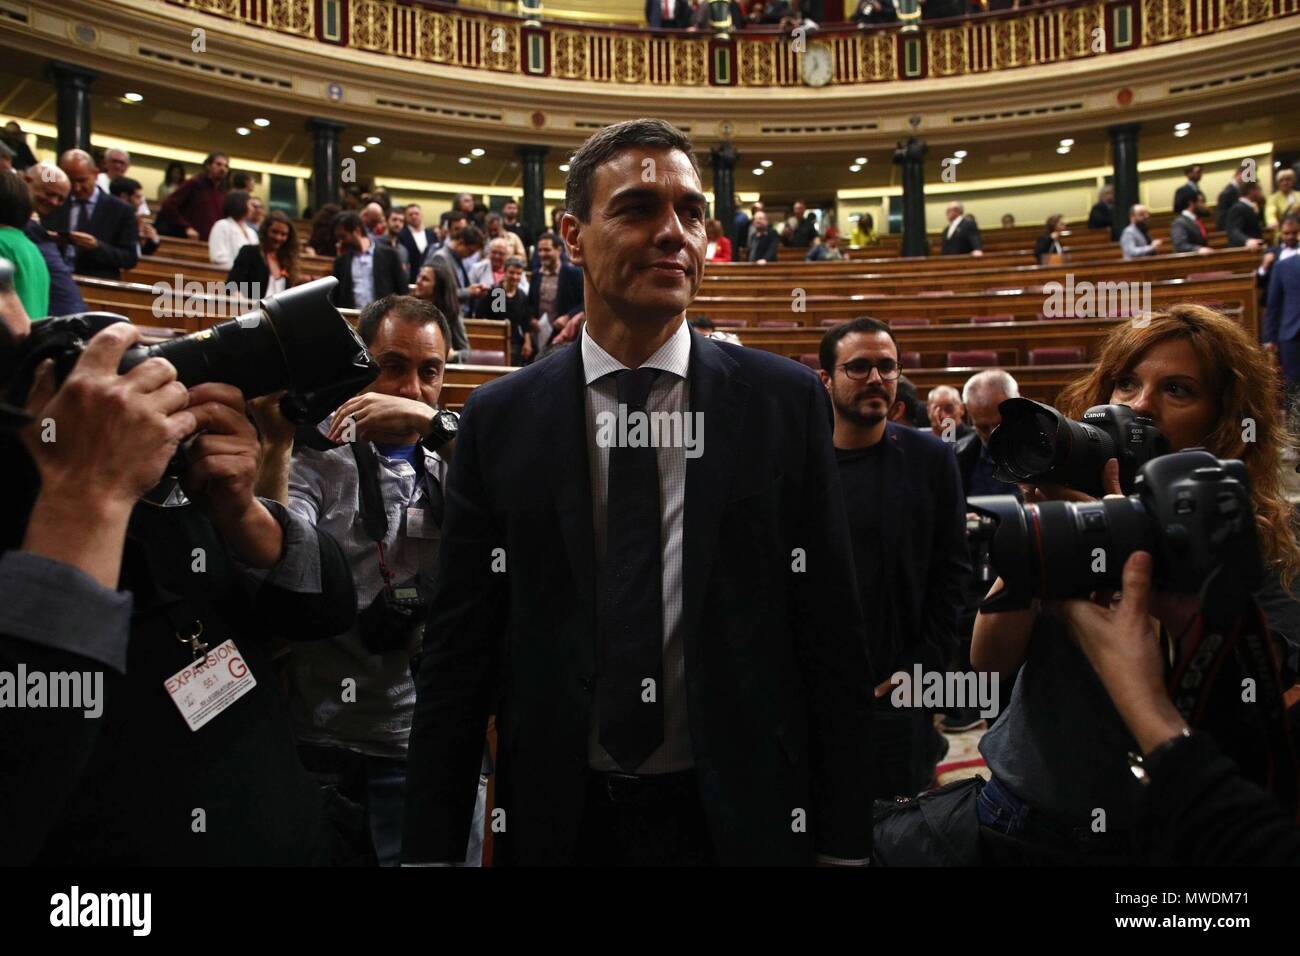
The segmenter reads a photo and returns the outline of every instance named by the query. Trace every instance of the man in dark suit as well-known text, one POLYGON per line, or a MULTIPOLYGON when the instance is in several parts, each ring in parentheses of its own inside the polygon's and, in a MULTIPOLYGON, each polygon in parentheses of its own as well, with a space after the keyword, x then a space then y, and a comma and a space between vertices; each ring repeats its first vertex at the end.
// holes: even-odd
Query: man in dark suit
POLYGON ((1202 175, 1201 166, 1194 164, 1184 170, 1188 180, 1175 191, 1173 202, 1173 209, 1175 214, 1181 214, 1190 204, 1201 191, 1198 184, 1202 175))
MULTIPOLYGON (((895 706, 890 677, 901 670, 911 678, 916 664, 926 673, 942 673, 957 644, 957 624, 970 572, 965 541, 965 503, 957 464, 948 444, 931 434, 888 419, 900 381, 897 342, 886 323, 863 316, 827 331, 820 348, 821 378, 834 408, 834 445, 851 533, 859 596, 867 625, 876 701, 872 734, 878 750, 874 764, 874 795, 879 798, 916 794, 933 780, 936 763, 945 748, 928 709, 895 706)), ((942 702, 946 707, 969 706, 965 699, 942 702)))
POLYGON ((1220 230, 1226 230, 1226 218, 1228 213, 1235 205, 1241 196, 1243 170, 1239 167, 1217 197, 1215 211, 1215 218, 1216 228, 1220 230))
POLYGON ((645 0, 645 18, 647 26, 652 28, 685 29, 690 26, 695 13, 688 0, 645 0))
POLYGON ((436 233, 433 229, 423 227, 422 210, 418 203, 410 203, 405 208, 406 227, 397 234, 397 240, 408 252, 408 282, 413 285, 417 281, 419 271, 426 258, 427 250, 432 246, 436 248, 438 241, 436 233))
POLYGON ((66 151, 60 159, 59 166, 71 182, 70 200, 41 218, 48 232, 57 235, 60 252, 76 274, 114 280, 119 279, 122 271, 133 268, 138 260, 138 231, 134 209, 98 188, 96 184, 97 171, 90 155, 79 149, 66 151))
POLYGON ((562 228, 572 259, 584 271, 586 326, 580 342, 473 391, 464 409, 448 484, 438 582, 418 674, 403 850, 408 863, 452 862, 465 856, 487 717, 495 711, 498 736, 496 862, 520 864, 761 864, 862 863, 871 854, 869 670, 845 516, 830 439, 830 403, 815 377, 789 359, 692 335, 684 320, 705 266, 705 201, 690 139, 662 120, 637 120, 608 126, 592 136, 571 160, 562 228), (683 425, 677 436, 615 433, 614 418, 643 428, 650 414, 683 425), (686 436, 707 421, 707 448, 686 436), (542 485, 524 489, 520 476, 535 476, 542 485))
POLYGON ((558 345, 575 339, 580 329, 584 314, 584 287, 582 270, 561 260, 562 243, 553 233, 542 233, 536 245, 539 264, 530 277, 528 297, 531 314, 538 318, 545 315, 555 331, 550 342, 558 345))
POLYGON ((1207 256, 1213 251, 1208 242, 1208 234, 1202 218, 1205 208, 1205 196, 1198 189, 1170 223, 1170 239, 1175 253, 1196 252, 1207 256))
POLYGON ((391 294, 405 294, 408 288, 407 275, 396 252, 392 249, 375 243, 366 236, 364 226, 358 213, 351 211, 340 213, 335 221, 335 235, 337 246, 341 251, 334 261, 333 274, 339 283, 334 300, 339 308, 363 309, 371 302, 391 294))
POLYGON ((1300 236, 1300 217, 1286 216, 1280 225, 1282 240, 1271 263, 1267 301, 1261 338, 1265 348, 1278 354, 1288 390, 1293 392, 1300 387, 1300 249, 1297 241, 1300 236))
POLYGON ((954 201, 947 206, 946 215, 949 223, 944 232, 940 254, 947 255, 968 254, 974 256, 983 256, 980 232, 976 222, 964 214, 964 207, 960 202, 954 201))
POLYGON ((766 213, 760 209, 754 213, 750 230, 748 261, 758 263, 775 262, 779 256, 779 236, 771 230, 766 213))
POLYGON ((1091 209, 1087 223, 1087 229, 1108 229, 1112 227, 1114 211, 1114 186, 1106 185, 1100 190, 1098 201, 1091 209))
POLYGON ((811 246, 817 234, 816 217, 807 210, 806 204, 801 200, 796 200, 793 206, 793 216, 795 220, 795 225, 790 231, 787 245, 801 247, 811 246))
POLYGON ((65 203, 70 193, 70 180, 58 167, 36 162, 27 168, 24 174, 32 196, 35 215, 24 226, 24 232, 42 254, 50 274, 49 316, 59 316, 88 311, 68 263, 60 253, 56 241, 42 224, 39 217, 51 215, 65 203))
POLYGON ((1227 234, 1229 246, 1257 249, 1264 245, 1263 234, 1263 224, 1259 209, 1262 198, 1259 182, 1241 183, 1239 199, 1226 211, 1223 228, 1227 234))

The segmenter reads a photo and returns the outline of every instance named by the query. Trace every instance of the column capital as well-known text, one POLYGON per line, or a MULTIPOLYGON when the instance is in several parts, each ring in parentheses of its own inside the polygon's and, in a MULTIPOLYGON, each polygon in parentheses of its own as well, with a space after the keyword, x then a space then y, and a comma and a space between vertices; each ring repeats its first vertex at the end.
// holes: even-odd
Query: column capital
POLYGON ((313 117, 308 119, 306 124, 308 129, 314 133, 323 132, 332 132, 336 135, 347 127, 346 125, 337 121, 318 117, 313 117))
POLYGON ((517 151, 520 157, 526 160, 543 160, 549 152, 549 147, 543 145, 524 144, 517 146, 517 151))
POLYGON ((57 82, 62 81, 70 81, 77 82, 83 85, 88 85, 100 76, 100 72, 91 68, 58 60, 51 60, 47 67, 47 74, 57 82))
POLYGON ((710 149, 710 157, 712 162, 715 166, 722 165, 730 168, 734 167, 739 158, 739 154, 732 143, 725 142, 710 149))

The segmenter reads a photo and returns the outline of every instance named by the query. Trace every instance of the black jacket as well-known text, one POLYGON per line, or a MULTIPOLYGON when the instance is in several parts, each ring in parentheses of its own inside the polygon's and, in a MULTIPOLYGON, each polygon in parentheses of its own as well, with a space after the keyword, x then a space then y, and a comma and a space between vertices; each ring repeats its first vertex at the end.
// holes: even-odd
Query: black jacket
MULTIPOLYGON (((398 254, 391 248, 373 244, 373 293, 376 300, 390 294, 405 294, 408 290, 407 271, 403 268, 398 254)), ((335 258, 332 273, 339 281, 334 300, 338 308, 357 308, 353 293, 353 283, 351 271, 351 254, 345 253, 335 258)))
POLYGON ((749 240, 749 246, 748 261, 753 262, 761 260, 768 262, 778 261, 780 244, 778 235, 769 228, 767 232, 761 235, 751 229, 749 240))
MULTIPOLYGON (((869 856, 871 841, 869 672, 846 519, 831 442, 829 399, 815 376, 785 357, 691 336, 689 402, 711 428, 706 452, 686 464, 682 630, 693 763, 717 858, 723 864, 812 864, 815 851, 850 860, 869 856), (808 833, 794 832, 792 809, 807 809, 808 833)), ((584 809, 589 719, 595 691, 597 582, 580 347, 573 346, 474 390, 464 408, 448 483, 437 587, 426 632, 410 746, 403 852, 408 863, 461 860, 469 834, 488 715, 495 709, 498 738, 497 804, 510 822, 495 843, 494 863, 571 864, 584 809), (539 493, 520 494, 521 475, 539 476, 539 493), (499 574, 491 567, 504 556, 509 565, 499 574)))
POLYGON ((428 250, 437 246, 437 236, 434 230, 427 228, 423 230, 427 241, 426 249, 421 252, 408 226, 398 232, 397 241, 408 251, 408 268, 409 272, 408 281, 412 286, 417 282, 419 273, 428 250))
POLYGON ((60 254, 56 243, 45 227, 35 220, 29 220, 24 225, 24 232, 42 254, 50 274, 49 316, 60 316, 89 311, 81 295, 70 268, 65 260, 60 254))
POLYGON ((1170 237, 1174 253, 1194 252, 1198 249, 1208 245, 1207 236, 1203 236, 1198 224, 1191 221, 1187 216, 1180 213, 1172 221, 1170 227, 1170 237))
POLYGON ((1175 215, 1181 214, 1184 209, 1194 200, 1200 191, 1198 185, 1190 182, 1186 182, 1175 191, 1173 202, 1173 210, 1175 215))
POLYGON ((270 271, 259 243, 242 246, 235 258, 226 278, 227 283, 242 284, 262 290, 261 295, 266 295, 270 280, 270 271))
POLYGON ((816 226, 816 218, 809 212, 801 221, 797 223, 790 236, 789 245, 801 247, 810 246, 817 233, 816 226))
MULTIPOLYGON (((584 283, 582 270, 575 266, 561 263, 558 274, 558 284, 556 292, 555 307, 556 315, 547 317, 553 319, 559 316, 568 316, 584 310, 584 283)), ((541 317, 540 298, 542 275, 540 268, 533 272, 529 280, 528 303, 533 317, 541 317)))
POLYGON ((1263 235, 1262 220, 1255 205, 1237 200, 1225 214, 1223 227, 1227 234, 1229 247, 1241 247, 1246 245, 1248 238, 1262 239, 1263 235))
POLYGON ((982 249, 980 231, 976 223, 967 216, 963 216, 953 235, 949 238, 947 225, 942 233, 941 254, 947 255, 954 254, 965 254, 982 249))
POLYGON ((1240 197, 1240 191, 1235 180, 1230 180, 1217 197, 1215 211, 1215 218, 1216 228, 1220 230, 1226 230, 1226 221, 1228 213, 1236 204, 1240 197))
POLYGON ((0 669, 23 661, 29 670, 100 671, 104 673, 103 715, 85 720, 77 710, 51 721, 51 711, 9 710, 0 730, 1 773, 44 762, 18 786, 0 788, 0 863, 51 865, 299 865, 330 862, 333 841, 317 785, 298 763, 290 722, 271 657, 271 638, 318 639, 347 630, 355 616, 355 594, 348 564, 334 539, 301 524, 302 541, 319 552, 320 590, 298 594, 267 583, 257 587, 249 573, 236 565, 208 520, 195 505, 164 509, 140 504, 132 515, 119 588, 134 594, 125 673, 67 652, 0 635, 0 669), (176 632, 198 626, 211 651, 230 638, 258 684, 199 730, 190 731, 163 683, 194 660, 189 645, 177 640, 176 632), (206 830, 196 832, 195 809, 202 809, 206 830), (206 567, 196 572, 196 549, 202 549, 206 567))
MULTIPOLYGON (((77 249, 74 270, 75 274, 117 280, 122 271, 132 269, 138 262, 138 228, 134 208, 100 190, 89 225, 82 224, 78 231, 88 232, 100 242, 96 249, 77 249)), ((50 233, 68 232, 72 211, 76 206, 75 198, 70 197, 62 206, 42 218, 42 223, 50 233)))
POLYGON ((1091 209, 1087 223, 1087 228, 1093 229, 1112 228, 1114 205, 1098 201, 1091 209))

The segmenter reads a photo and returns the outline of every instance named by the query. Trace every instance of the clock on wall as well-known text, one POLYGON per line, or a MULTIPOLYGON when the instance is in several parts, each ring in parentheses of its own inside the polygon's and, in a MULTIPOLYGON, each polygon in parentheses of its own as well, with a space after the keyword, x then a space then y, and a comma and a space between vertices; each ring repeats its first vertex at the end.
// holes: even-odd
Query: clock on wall
POLYGON ((809 45, 801 57, 800 66, 801 75, 805 84, 814 87, 820 87, 829 83, 833 77, 833 61, 831 47, 824 43, 814 43, 809 45))

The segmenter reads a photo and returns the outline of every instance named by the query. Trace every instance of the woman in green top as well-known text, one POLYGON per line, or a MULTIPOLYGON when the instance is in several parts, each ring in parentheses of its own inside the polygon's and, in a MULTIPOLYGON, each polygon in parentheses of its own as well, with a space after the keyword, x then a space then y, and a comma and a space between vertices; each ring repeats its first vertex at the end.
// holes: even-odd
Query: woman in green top
POLYGON ((31 217, 33 205, 26 183, 18 173, 8 172, 0 173, 0 257, 8 260, 13 264, 14 272, 13 282, 15 291, 31 319, 46 318, 49 312, 50 274, 43 256, 34 243, 23 233, 23 227, 31 217))

